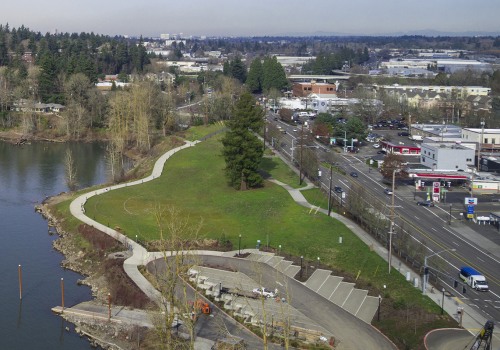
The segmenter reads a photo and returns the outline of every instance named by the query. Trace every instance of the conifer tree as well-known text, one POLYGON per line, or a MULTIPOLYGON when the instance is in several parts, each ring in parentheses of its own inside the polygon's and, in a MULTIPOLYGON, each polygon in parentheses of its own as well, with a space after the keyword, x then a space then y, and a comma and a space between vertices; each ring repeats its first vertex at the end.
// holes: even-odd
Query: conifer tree
POLYGON ((234 109, 233 117, 227 123, 229 130, 222 140, 223 148, 222 152, 226 163, 225 171, 230 185, 237 189, 245 189, 259 187, 262 183, 262 178, 258 172, 261 159, 263 155, 263 146, 255 134, 263 127, 263 111, 255 102, 255 98, 248 92, 242 94, 234 109))

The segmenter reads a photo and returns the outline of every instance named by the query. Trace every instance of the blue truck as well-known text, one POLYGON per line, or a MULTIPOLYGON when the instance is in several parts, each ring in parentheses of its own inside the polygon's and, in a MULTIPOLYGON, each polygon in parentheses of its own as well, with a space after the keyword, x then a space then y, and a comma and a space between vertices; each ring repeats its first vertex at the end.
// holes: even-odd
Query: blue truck
POLYGON ((473 268, 466 266, 460 269, 459 276, 464 282, 477 291, 488 291, 489 289, 486 279, 483 275, 473 268))

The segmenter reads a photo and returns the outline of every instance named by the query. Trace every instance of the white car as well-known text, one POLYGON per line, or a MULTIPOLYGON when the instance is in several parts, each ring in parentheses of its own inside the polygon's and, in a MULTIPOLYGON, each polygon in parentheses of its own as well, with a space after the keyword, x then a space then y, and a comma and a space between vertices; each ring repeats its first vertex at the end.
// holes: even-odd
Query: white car
POLYGON ((276 289, 273 291, 263 287, 253 288, 252 292, 257 295, 266 297, 267 298, 273 298, 277 296, 278 290, 276 289))
POLYGON ((378 143, 376 143, 372 145, 374 148, 380 148, 380 144, 378 143))

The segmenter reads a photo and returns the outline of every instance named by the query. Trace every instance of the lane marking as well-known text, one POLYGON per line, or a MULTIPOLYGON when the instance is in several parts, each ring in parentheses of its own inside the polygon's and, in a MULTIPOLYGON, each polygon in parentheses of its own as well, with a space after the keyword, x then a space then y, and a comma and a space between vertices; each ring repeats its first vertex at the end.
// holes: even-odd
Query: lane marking
POLYGON ((492 256, 485 253, 484 250, 480 249, 476 246, 466 240, 457 234, 447 228, 443 226, 444 231, 445 230, 454 236, 461 241, 462 241, 468 245, 472 248, 476 250, 487 257, 500 264, 500 261, 496 259, 492 256))

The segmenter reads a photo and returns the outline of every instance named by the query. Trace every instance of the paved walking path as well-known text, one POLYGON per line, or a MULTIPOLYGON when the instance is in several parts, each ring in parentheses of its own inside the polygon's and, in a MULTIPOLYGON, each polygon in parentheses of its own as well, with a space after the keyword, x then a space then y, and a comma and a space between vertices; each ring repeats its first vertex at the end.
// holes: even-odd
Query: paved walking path
MULTIPOLYGON (((155 179, 161 176, 165 162, 178 151, 195 145, 197 142, 187 142, 183 145, 167 152, 158 159, 151 174, 143 179, 106 187, 77 197, 70 205, 70 213, 83 222, 98 229, 121 242, 132 251, 132 256, 123 262, 125 271, 134 282, 151 300, 156 302, 160 305, 161 295, 139 271, 138 266, 145 265, 149 262, 164 256, 165 253, 154 253, 150 252, 130 238, 86 216, 84 206, 88 198, 113 190, 141 184, 155 179)), ((336 213, 332 212, 330 216, 342 222, 365 243, 370 246, 383 258, 387 260, 388 254, 387 249, 356 224, 347 218, 336 213)), ((486 321, 480 314, 466 304, 459 304, 464 308, 463 327, 476 334, 486 321)), ((297 203, 308 208, 315 208, 319 212, 328 215, 327 210, 315 207, 308 202, 300 191, 315 187, 305 179, 306 183, 305 187, 298 189, 293 188, 272 178, 271 181, 285 188, 297 203)), ((408 272, 413 276, 418 278, 397 256, 393 256, 392 263, 394 270, 398 271, 404 275, 408 272)), ((456 316, 458 302, 455 298, 445 297, 444 308, 450 315, 456 316)), ((429 293, 428 296, 441 306, 442 300, 441 293, 429 293)), ((205 255, 221 255, 224 253, 211 251, 200 251, 199 253, 205 255)), ((206 349, 206 340, 200 339, 197 349, 206 349)), ((290 165, 288 161, 279 155, 285 162, 290 165)), ((429 284, 429 290, 433 287, 429 284)), ((296 170, 292 165, 292 169, 296 170)))

